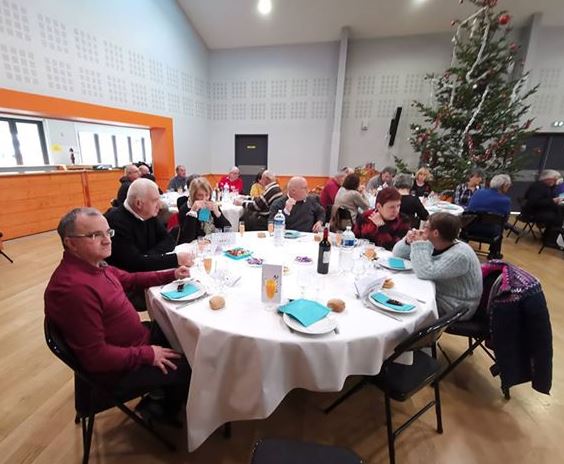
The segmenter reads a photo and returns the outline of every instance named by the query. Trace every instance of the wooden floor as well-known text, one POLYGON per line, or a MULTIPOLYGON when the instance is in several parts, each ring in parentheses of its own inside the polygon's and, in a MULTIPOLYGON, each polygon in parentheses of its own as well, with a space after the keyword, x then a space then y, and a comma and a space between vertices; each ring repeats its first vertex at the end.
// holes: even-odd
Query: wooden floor
MULTIPOLYGON (((564 327, 564 253, 549 249, 537 256, 538 245, 525 237, 516 247, 511 240, 505 242, 503 251, 507 260, 527 269, 541 280, 550 307, 554 338, 554 385, 551 396, 540 395, 526 384, 513 388, 511 401, 504 401, 499 386, 499 380, 489 374, 490 361, 479 352, 461 364, 442 384, 444 435, 434 432, 434 414, 428 413, 401 436, 398 443, 398 463, 559 463, 564 461, 564 405, 562 352, 564 327)), ((43 338, 43 293, 50 276, 61 257, 61 248, 56 233, 50 232, 6 242, 6 251, 16 262, 12 264, 0 257, 0 463, 75 463, 80 461, 82 450, 80 427, 74 424, 72 373, 48 351, 43 338)), ((286 437, 353 448, 368 464, 387 463, 386 436, 382 394, 369 387, 326 416, 320 411, 338 395, 293 391, 268 420, 234 423, 232 439, 226 441, 218 431, 194 453, 186 453, 185 432, 163 428, 164 432, 177 443, 180 451, 170 453, 116 410, 103 413, 97 417, 91 457, 91 463, 151 463, 155 462, 213 464, 248 463, 253 443, 260 437, 286 437)), ((416 400, 393 406, 397 422, 431 395, 428 388, 416 400)), ((446 335, 441 343, 450 354, 464 348, 465 342, 446 335)), ((357 379, 352 378, 346 385, 351 386, 357 379)))

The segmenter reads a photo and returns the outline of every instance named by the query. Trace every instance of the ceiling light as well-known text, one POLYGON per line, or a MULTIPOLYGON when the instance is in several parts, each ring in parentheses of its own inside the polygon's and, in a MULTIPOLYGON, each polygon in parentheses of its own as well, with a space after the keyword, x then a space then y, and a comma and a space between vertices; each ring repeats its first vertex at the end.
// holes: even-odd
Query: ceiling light
POLYGON ((272 4, 271 0, 259 0, 258 3, 257 8, 259 12, 263 15, 267 15, 271 12, 272 8, 272 4))

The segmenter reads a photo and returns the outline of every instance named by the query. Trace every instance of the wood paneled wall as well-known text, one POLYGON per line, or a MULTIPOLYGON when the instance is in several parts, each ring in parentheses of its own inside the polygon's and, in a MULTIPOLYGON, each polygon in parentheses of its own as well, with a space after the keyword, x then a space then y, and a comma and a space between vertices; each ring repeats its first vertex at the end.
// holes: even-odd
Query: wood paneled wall
POLYGON ((13 174, 5 174, 0 176, 0 229, 4 234, 4 240, 24 236, 55 229, 61 217, 72 208, 84 206, 92 206, 103 212, 110 206, 110 202, 115 196, 119 187, 119 179, 123 174, 123 170, 112 170, 110 171, 60 171, 45 173, 13 174))

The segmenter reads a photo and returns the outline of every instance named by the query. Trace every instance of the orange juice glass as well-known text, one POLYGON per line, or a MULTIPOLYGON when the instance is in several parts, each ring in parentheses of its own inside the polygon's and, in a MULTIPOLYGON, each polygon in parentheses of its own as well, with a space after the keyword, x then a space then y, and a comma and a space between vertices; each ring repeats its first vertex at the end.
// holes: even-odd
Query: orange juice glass
POLYGON ((274 229, 274 225, 273 221, 268 221, 268 231, 269 235, 273 235, 274 229))
POLYGON ((268 299, 271 300, 273 299, 276 293, 277 289, 277 281, 274 279, 266 279, 265 282, 265 292, 268 299))
POLYGON ((240 223, 239 221, 239 231, 241 236, 243 236, 245 232, 245 224, 242 220, 240 223))
POLYGON ((212 269, 213 263, 213 259, 211 256, 207 256, 203 258, 203 262, 204 268, 207 274, 210 274, 212 269))

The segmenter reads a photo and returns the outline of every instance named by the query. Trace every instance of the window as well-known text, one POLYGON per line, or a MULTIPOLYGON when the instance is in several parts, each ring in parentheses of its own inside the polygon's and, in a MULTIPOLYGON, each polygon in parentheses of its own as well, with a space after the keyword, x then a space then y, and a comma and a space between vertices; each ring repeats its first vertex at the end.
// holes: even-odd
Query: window
POLYGON ((113 136, 108 133, 101 133, 96 135, 98 135, 101 163, 113 166, 117 164, 116 162, 113 141, 113 136))
POLYGON ((42 165, 49 164, 43 125, 41 121, 37 121, 4 117, 0 117, 0 166, 42 165))
POLYGON ((118 166, 123 166, 131 163, 129 147, 128 137, 124 135, 116 135, 117 162, 118 166))
POLYGON ((81 131, 78 135, 79 135, 79 139, 81 158, 81 164, 99 164, 97 144, 95 137, 95 134, 91 132, 85 132, 81 131))

